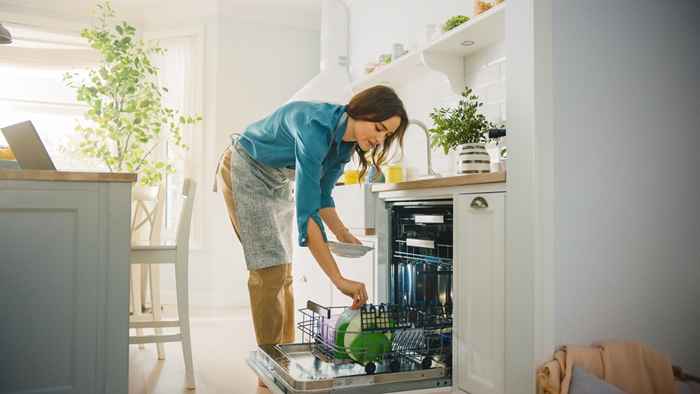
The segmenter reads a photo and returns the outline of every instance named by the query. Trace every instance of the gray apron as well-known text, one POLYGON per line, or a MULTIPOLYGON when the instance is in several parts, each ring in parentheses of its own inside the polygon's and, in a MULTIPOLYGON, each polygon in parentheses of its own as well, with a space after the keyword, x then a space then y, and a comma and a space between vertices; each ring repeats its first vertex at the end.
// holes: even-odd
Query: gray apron
POLYGON ((294 218, 294 199, 292 185, 295 173, 292 169, 271 167, 254 160, 238 142, 238 136, 232 136, 231 154, 231 182, 236 214, 239 224, 239 233, 248 271, 291 263, 293 248, 292 238, 294 218))

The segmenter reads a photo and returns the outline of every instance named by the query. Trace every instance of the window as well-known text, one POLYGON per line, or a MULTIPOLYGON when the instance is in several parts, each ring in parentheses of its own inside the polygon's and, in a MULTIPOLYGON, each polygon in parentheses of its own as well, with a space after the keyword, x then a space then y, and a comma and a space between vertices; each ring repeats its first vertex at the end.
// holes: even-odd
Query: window
MULTIPOLYGON (((76 154, 69 148, 77 143, 79 136, 75 131, 76 120, 82 116, 88 107, 77 102, 75 90, 64 83, 63 76, 66 72, 83 70, 99 62, 99 54, 92 50, 77 33, 67 34, 46 31, 21 25, 5 24, 11 31, 15 40, 12 45, 0 47, 0 127, 28 120, 32 121, 57 168, 61 170, 94 171, 109 171, 100 161, 89 161, 76 154)), ((164 96, 164 104, 185 114, 202 114, 202 62, 203 32, 198 29, 189 32, 172 34, 146 35, 145 39, 157 39, 167 53, 152 60, 160 69, 159 83, 169 89, 164 96)), ((201 179, 202 127, 201 123, 183 128, 183 139, 190 148, 187 152, 163 142, 154 153, 156 157, 170 159, 174 164, 178 172, 167 177, 164 228, 162 235, 165 240, 174 240, 180 209, 180 199, 182 184, 185 177, 201 179)), ((193 249, 201 245, 201 221, 194 215, 192 227, 193 249)), ((7 146, 6 142, 0 132, 0 146, 7 146)), ((201 196, 197 199, 195 207, 201 204, 201 196)))
MULTIPOLYGON (((167 87, 168 91, 163 97, 164 105, 187 115, 202 114, 202 55, 202 32, 197 30, 181 32, 150 34, 145 37, 149 39, 157 39, 161 47, 167 50, 165 54, 152 60, 159 69, 159 85, 167 87)), ((200 164, 202 160, 202 122, 192 126, 184 127, 182 131, 184 142, 189 146, 189 150, 183 150, 169 144, 161 144, 158 157, 166 158, 174 164, 177 172, 166 178, 166 200, 163 236, 167 240, 175 240, 181 204, 180 196, 184 178, 202 179, 200 164)), ((198 216, 194 215, 192 223, 192 238, 193 248, 201 247, 202 222, 198 216)), ((201 205, 202 195, 195 200, 195 210, 201 205)))
MULTIPOLYGON (((97 62, 98 56, 85 45, 80 43, 80 38, 75 35, 64 35, 36 30, 9 24, 16 41, 12 45, 0 47, 0 86, 0 127, 28 120, 32 121, 54 162, 58 168, 66 170, 94 170, 97 164, 85 161, 64 148, 77 139, 74 129, 76 118, 82 115, 86 108, 76 102, 74 90, 66 86, 63 80, 63 73, 70 71, 74 71, 97 62)), ((0 146, 7 146, 6 142, 0 132, 0 146)))

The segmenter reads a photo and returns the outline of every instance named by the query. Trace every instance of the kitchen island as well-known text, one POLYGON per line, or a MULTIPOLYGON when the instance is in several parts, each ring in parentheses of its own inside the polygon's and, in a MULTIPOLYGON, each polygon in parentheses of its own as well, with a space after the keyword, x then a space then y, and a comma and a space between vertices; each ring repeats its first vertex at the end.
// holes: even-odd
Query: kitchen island
POLYGON ((0 175, 0 298, 3 306, 2 343, 0 378, 0 392, 123 393, 128 392, 128 324, 131 187, 136 178, 136 174, 1 170, 0 175))

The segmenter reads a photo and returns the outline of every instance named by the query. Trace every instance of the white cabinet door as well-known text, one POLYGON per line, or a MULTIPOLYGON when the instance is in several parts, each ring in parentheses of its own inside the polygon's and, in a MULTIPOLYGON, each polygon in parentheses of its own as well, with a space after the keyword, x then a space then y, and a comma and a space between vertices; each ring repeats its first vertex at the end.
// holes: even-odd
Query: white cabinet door
POLYGON ((123 183, 0 181, 0 300, 3 320, 0 326, 0 393, 28 393, 97 394, 127 393, 128 389, 128 306, 129 228, 131 184, 123 183))
POLYGON ((505 347, 504 286, 505 276, 504 267, 505 193, 461 194, 455 201, 456 220, 454 238, 457 255, 455 259, 454 273, 456 304, 456 326, 454 331, 455 347, 455 383, 460 390, 473 394, 502 394, 504 390, 505 347))
POLYGON ((364 184, 352 184, 350 185, 336 186, 333 190, 333 196, 338 214, 343 221, 344 225, 355 232, 359 232, 364 234, 366 229, 371 229, 375 227, 375 210, 376 198, 375 194, 371 192, 371 186, 364 184))
MULTIPOLYGON (((362 244, 375 248, 362 257, 354 259, 334 256, 342 275, 348 279, 361 282, 365 284, 368 296, 368 303, 376 303, 375 291, 376 285, 375 272, 376 266, 375 262, 376 252, 376 242, 368 239, 362 239, 362 244)), ((331 285, 331 302, 333 306, 348 306, 352 304, 352 300, 343 294, 331 285)))
MULTIPOLYGON (((308 300, 312 301, 324 306, 331 305, 331 288, 332 284, 326 275, 320 267, 307 247, 302 247, 296 246, 293 253, 293 276, 294 280, 293 284, 295 304, 295 309, 298 310, 306 307, 308 300)), ((297 313, 297 322, 301 317, 297 313)))

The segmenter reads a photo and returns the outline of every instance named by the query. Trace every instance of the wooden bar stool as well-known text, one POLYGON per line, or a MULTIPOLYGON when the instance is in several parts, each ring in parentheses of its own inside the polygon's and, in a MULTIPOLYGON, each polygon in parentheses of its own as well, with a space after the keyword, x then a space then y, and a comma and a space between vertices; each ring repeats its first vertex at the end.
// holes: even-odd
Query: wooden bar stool
POLYGON ((156 335, 138 335, 129 337, 129 343, 134 344, 176 342, 181 341, 186 372, 186 385, 188 389, 194 389, 195 385, 190 334, 189 309, 188 276, 189 243, 192 213, 196 184, 192 179, 185 179, 182 191, 183 204, 178 225, 175 245, 160 245, 132 246, 130 257, 130 264, 144 264, 148 265, 169 264, 175 264, 178 320, 168 321, 160 319, 159 293, 152 287, 153 310, 152 319, 143 320, 135 314, 130 321, 129 328, 139 329, 152 328, 156 330, 156 335), (162 328, 179 327, 179 334, 162 335, 162 328))
MULTIPOLYGON (((134 207, 131 228, 131 240, 132 246, 161 245, 161 231, 163 223, 163 214, 165 202, 165 188, 162 184, 155 193, 147 187, 134 187, 132 198, 134 207)), ((150 286, 151 315, 157 313, 159 319, 161 309, 159 293, 160 289, 160 267, 156 265, 144 265, 135 265, 131 266, 130 289, 130 311, 135 319, 142 319, 144 313, 148 311, 146 300, 150 286)), ((162 360, 165 356, 163 344, 157 343, 158 358, 162 360)), ((137 335, 143 335, 143 329, 136 329, 137 335)), ((143 344, 138 347, 143 349, 143 344)))

